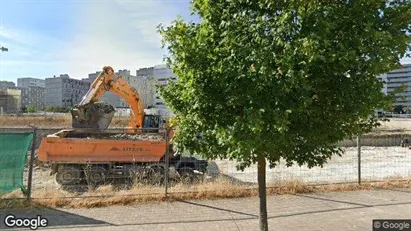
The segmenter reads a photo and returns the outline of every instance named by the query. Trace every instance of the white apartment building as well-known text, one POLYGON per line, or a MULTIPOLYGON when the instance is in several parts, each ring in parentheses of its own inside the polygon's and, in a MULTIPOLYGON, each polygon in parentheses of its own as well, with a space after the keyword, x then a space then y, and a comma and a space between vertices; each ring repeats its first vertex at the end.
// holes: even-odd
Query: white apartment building
POLYGON ((154 67, 150 67, 146 68, 141 68, 136 71, 136 76, 139 77, 152 77, 154 74, 154 67))
POLYGON ((75 79, 70 78, 67 74, 65 74, 58 77, 54 76, 54 77, 45 79, 46 93, 45 102, 46 106, 57 106, 70 107, 74 106, 80 102, 85 94, 87 93, 90 87, 90 83, 81 80, 75 79))
POLYGON ((44 79, 40 79, 31 77, 26 77, 22 78, 18 78, 17 81, 17 87, 22 88, 37 87, 41 87, 45 88, 45 81, 44 79))
POLYGON ((45 87, 39 87, 34 86, 30 87, 20 87, 21 93, 21 107, 27 107, 30 105, 35 107, 40 110, 44 107, 45 107, 45 101, 46 91, 45 87))
POLYGON ((404 83, 406 86, 406 90, 404 93, 396 94, 397 98, 395 104, 394 102, 394 106, 401 105, 407 108, 411 108, 411 64, 405 64, 400 68, 387 73, 386 81, 387 93, 392 93, 395 89, 401 87, 404 83))
MULTIPOLYGON (((153 75, 156 82, 161 85, 164 86, 170 81, 175 81, 177 78, 177 76, 164 64, 160 65, 158 65, 154 66, 153 71, 153 75)), ((158 89, 156 89, 155 96, 155 107, 159 109, 161 115, 165 117, 169 117, 173 116, 173 114, 166 106, 160 96, 159 93, 158 89)))
POLYGON ((21 107, 26 107, 30 105, 34 106, 38 109, 44 108, 45 104, 45 97, 46 93, 45 84, 45 80, 43 79, 34 78, 30 77, 26 77, 24 78, 18 78, 17 81, 17 87, 22 90, 21 91, 21 107))

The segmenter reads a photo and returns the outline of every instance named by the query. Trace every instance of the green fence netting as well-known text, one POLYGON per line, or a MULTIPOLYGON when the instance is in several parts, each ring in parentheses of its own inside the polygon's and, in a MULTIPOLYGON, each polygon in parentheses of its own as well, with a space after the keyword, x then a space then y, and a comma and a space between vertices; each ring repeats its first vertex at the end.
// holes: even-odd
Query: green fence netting
POLYGON ((25 190, 23 183, 23 174, 28 152, 33 138, 33 133, 0 133, 0 194, 8 193, 17 189, 25 190))

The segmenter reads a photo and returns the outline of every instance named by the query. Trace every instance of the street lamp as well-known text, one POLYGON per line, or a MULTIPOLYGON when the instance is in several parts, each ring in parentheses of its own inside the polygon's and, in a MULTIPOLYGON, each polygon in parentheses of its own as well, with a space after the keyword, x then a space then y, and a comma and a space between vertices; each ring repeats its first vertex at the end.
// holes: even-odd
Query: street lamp
POLYGON ((0 48, 2 52, 8 52, 8 48, 2 47, 0 48))

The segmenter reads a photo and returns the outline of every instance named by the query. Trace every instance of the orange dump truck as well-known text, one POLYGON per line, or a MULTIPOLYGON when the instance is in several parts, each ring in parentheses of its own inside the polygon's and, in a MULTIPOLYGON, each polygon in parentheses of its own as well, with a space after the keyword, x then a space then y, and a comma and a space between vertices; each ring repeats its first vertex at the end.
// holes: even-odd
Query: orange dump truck
POLYGON ((181 179, 191 181, 196 177, 195 172, 205 173, 207 166, 207 161, 179 155, 170 155, 166 161, 167 145, 163 135, 160 131, 163 127, 161 117, 157 115, 146 113, 139 93, 120 76, 116 76, 112 67, 106 66, 92 84, 87 94, 83 97, 82 101, 71 110, 72 118, 72 129, 63 130, 45 137, 41 142, 38 153, 39 161, 51 163, 52 169, 51 175, 56 173, 56 180, 61 185, 75 185, 85 181, 92 184, 102 184, 118 178, 131 178, 138 181, 142 180, 157 183, 162 180, 166 171, 172 176, 177 176, 181 179), (133 116, 130 116, 128 128, 122 131, 113 131, 107 130, 115 111, 114 107, 97 103, 105 92, 112 92, 124 100, 130 106, 133 116), (143 133, 137 135, 137 130, 143 133))
POLYGON ((38 152, 38 159, 43 162, 51 163, 52 169, 51 175, 56 174, 56 182, 63 186, 70 186, 80 184, 85 182, 96 185, 111 182, 115 179, 131 179, 154 183, 159 183, 163 180, 165 170, 175 170, 170 175, 185 181, 191 181, 195 179, 196 173, 205 173, 207 166, 207 161, 203 160, 199 160, 193 157, 184 157, 180 155, 169 155, 168 167, 165 160, 167 149, 167 143, 160 134, 126 134, 113 131, 97 131, 66 129, 46 137, 42 139, 38 152))

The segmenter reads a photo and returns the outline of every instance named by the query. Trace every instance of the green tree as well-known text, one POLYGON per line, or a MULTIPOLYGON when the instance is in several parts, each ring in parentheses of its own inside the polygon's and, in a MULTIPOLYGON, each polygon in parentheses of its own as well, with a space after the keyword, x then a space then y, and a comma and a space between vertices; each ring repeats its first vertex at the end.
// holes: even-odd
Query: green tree
POLYGON ((238 169, 243 169, 257 162, 260 204, 260 230, 268 230, 267 220, 265 178, 266 161, 271 169, 278 164, 280 159, 284 159, 288 166, 294 165, 321 166, 334 155, 343 155, 342 150, 336 146, 338 142, 368 131, 379 123, 371 117, 376 109, 388 109, 394 97, 381 93, 382 83, 375 77, 398 67, 400 58, 409 50, 411 23, 411 1, 361 0, 354 1, 284 0, 271 1, 263 0, 193 0, 192 11, 201 18, 200 22, 186 21, 179 17, 168 26, 159 25, 159 32, 163 38, 163 45, 168 51, 167 64, 178 77, 177 83, 171 83, 160 92, 166 103, 177 115, 178 127, 174 141, 182 148, 209 158, 225 158, 238 160, 238 169))
POLYGON ((37 110, 37 108, 33 105, 28 105, 27 108, 27 112, 32 113, 36 112, 37 110))

